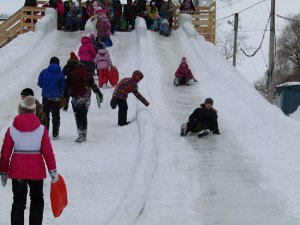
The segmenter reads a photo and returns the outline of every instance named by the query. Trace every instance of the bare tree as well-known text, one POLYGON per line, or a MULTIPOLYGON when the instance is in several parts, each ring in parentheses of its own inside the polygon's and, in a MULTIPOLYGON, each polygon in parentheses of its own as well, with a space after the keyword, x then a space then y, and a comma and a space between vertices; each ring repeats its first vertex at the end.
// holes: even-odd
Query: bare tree
MULTIPOLYGON (((216 26, 218 27, 217 44, 216 44, 219 50, 224 56, 226 59, 230 59, 233 58, 233 53, 234 45, 233 47, 234 41, 234 31, 229 31, 225 32, 220 29, 220 26, 216 26)), ((247 45, 247 38, 248 38, 245 32, 240 31, 238 34, 238 38, 237 41, 238 49, 250 50, 252 49, 251 47, 247 45)), ((240 64, 243 57, 242 51, 238 50, 237 54, 237 58, 238 64, 240 64)))

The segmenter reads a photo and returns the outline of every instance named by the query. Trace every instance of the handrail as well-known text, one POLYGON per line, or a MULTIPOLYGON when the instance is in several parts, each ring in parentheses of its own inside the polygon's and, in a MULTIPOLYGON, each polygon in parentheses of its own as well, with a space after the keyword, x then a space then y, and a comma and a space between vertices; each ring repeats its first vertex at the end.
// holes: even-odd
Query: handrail
POLYGON ((37 7, 24 6, 19 10, 11 16, 3 23, 0 26, 0 48, 4 47, 7 44, 19 35, 25 33, 29 31, 34 31, 37 21, 43 17, 45 12, 46 7, 42 7, 40 6, 49 2, 47 1, 37 1, 37 7))

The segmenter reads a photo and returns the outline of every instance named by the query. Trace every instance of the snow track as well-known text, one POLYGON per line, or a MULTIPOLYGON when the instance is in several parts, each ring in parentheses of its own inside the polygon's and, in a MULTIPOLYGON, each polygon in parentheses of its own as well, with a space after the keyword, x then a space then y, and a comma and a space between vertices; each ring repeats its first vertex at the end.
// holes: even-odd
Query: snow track
MULTIPOLYGON (((140 69, 146 77, 139 83, 139 90, 150 102, 148 109, 131 94, 128 99, 128 119, 132 123, 123 127, 117 126, 117 110, 112 110, 109 104, 114 88, 101 89, 104 99, 101 109, 97 108, 94 94, 88 116, 88 134, 86 143, 74 143, 77 133, 72 109, 61 112, 60 140, 52 142, 56 157, 58 170, 64 177, 68 187, 69 204, 60 218, 54 219, 51 212, 49 198, 49 179, 45 180, 45 203, 44 224, 101 225, 276 225, 299 225, 300 215, 297 204, 300 197, 296 190, 300 188, 298 140, 282 141, 288 139, 289 133, 276 132, 279 128, 299 133, 299 128, 281 114, 277 108, 268 105, 239 75, 230 64, 221 57, 213 46, 199 37, 188 37, 182 28, 177 30, 168 38, 146 30, 144 21, 138 18, 136 22, 136 31, 129 33, 116 33, 112 38, 114 45, 109 51, 114 65, 119 69, 121 79, 130 76, 134 70, 140 69), (207 97, 213 97, 218 111, 221 136, 213 135, 200 139, 193 135, 180 137, 180 125, 187 120, 189 115, 207 97), (189 87, 174 87, 173 82, 175 72, 183 56, 187 57, 188 62, 195 77, 199 82, 189 87), (267 136, 268 131, 275 137, 261 141, 259 139, 267 136), (292 193, 289 197, 284 194, 285 186, 292 193), (284 185, 275 182, 277 178, 284 181, 284 185), (274 169, 277 175, 271 175, 274 169), (290 171, 293 176, 286 176, 290 171)), ((38 76, 41 70, 48 66, 49 60, 53 55, 61 58, 61 66, 65 65, 71 51, 77 52, 82 32, 69 33, 54 31, 45 36, 35 45, 36 34, 26 34, 7 46, 7 62, 1 66, 0 88, 3 94, 0 98, 1 110, 1 139, 15 114, 21 89, 28 87, 34 88, 36 98, 40 99, 41 90, 36 85, 38 76), (24 51, 14 57, 14 51, 19 48, 24 51), (26 39, 29 46, 21 47, 26 39)), ((9 225, 10 202, 12 201, 10 180, 8 186, 0 191, 1 206, 0 215, 0 225, 9 225)), ((28 221, 28 206, 25 217, 28 221)), ((5 59, 1 51, 0 60, 5 59)))

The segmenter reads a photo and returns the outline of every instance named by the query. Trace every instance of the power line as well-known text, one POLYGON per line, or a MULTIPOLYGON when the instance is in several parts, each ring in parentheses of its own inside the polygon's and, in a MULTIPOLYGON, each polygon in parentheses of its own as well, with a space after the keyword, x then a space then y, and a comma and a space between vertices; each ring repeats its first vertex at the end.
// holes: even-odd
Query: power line
POLYGON ((265 39, 265 34, 267 30, 267 27, 270 21, 271 15, 270 13, 270 15, 266 24, 266 25, 263 35, 262 39, 259 46, 258 47, 252 54, 247 54, 242 48, 240 49, 243 53, 244 55, 251 58, 251 57, 255 56, 257 52, 261 49, 263 43, 264 37, 265 39))
MULTIPOLYGON (((251 6, 249 6, 249 7, 242 10, 236 13, 241 13, 259 4, 266 1, 267 0, 263 0, 251 6)), ((234 13, 230 15, 216 20, 217 21, 218 21, 228 18, 235 15, 234 14, 234 13)))
POLYGON ((243 1, 245 0, 240 0, 236 2, 235 2, 220 8, 217 8, 217 10, 220 10, 228 7, 232 7, 231 6, 243 1))
POLYGON ((289 18, 276 14, 275 13, 276 16, 282 19, 289 21, 300 23, 300 21, 298 20, 293 19, 289 18))

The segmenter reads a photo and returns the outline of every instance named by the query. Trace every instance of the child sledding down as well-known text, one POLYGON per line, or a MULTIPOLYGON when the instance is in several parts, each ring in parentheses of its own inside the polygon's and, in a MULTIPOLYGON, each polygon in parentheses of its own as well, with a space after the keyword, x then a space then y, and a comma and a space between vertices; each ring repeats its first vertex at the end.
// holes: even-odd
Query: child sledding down
POLYGON ((159 28, 159 34, 164 36, 169 37, 171 33, 171 29, 170 29, 168 20, 164 19, 160 25, 159 28))
POLYGON ((176 71, 175 75, 174 84, 175 86, 184 85, 190 86, 192 84, 192 80, 196 81, 187 63, 186 57, 182 57, 181 62, 179 66, 176 71))
POLYGON ((95 58, 94 57, 94 62, 97 67, 98 81, 99 88, 104 86, 107 87, 108 77, 109 76, 108 71, 109 66, 112 66, 112 62, 110 58, 110 56, 107 50, 105 49, 100 49, 97 54, 95 58))
POLYGON ((182 124, 181 128, 181 132, 180 135, 183 136, 187 135, 190 132, 197 132, 198 137, 199 137, 207 136, 212 130, 213 134, 220 134, 218 126, 217 117, 218 119, 217 112, 213 107, 213 99, 211 98, 206 98, 204 103, 199 106, 201 106, 200 108, 196 108, 189 118, 189 122, 182 124))

